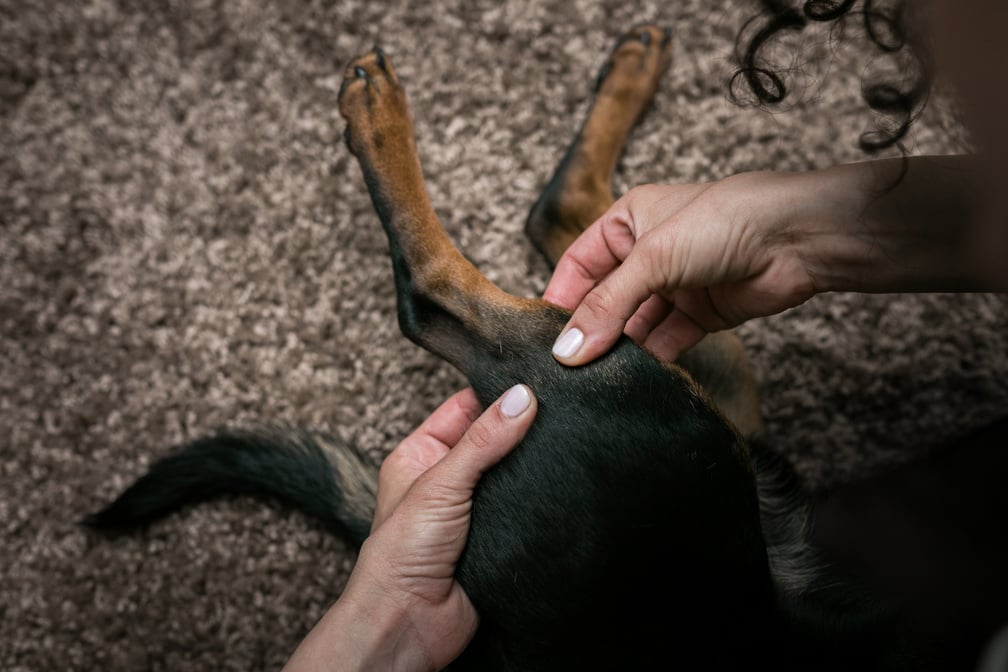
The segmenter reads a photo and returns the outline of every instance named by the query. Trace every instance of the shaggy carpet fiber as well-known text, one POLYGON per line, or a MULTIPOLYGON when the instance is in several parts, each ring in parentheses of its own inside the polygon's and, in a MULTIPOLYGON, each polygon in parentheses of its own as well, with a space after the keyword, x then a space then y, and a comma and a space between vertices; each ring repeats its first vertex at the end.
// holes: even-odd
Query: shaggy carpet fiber
MULTIPOLYGON (((387 246, 355 162, 343 145, 335 100, 345 62, 378 42, 395 62, 410 98, 431 198, 451 237, 492 280, 512 293, 535 296, 544 289, 549 272, 522 235, 523 220, 586 110, 595 74, 617 36, 637 22, 655 21, 674 28, 674 61, 651 112, 635 132, 616 176, 619 192, 643 182, 711 180, 748 169, 802 170, 863 159, 856 138, 874 123, 860 99, 860 81, 874 66, 857 39, 813 31, 791 43, 795 99, 774 112, 735 106, 726 97, 734 38, 754 7, 743 0, 623 3, 612 0, 430 0, 422 3, 363 0, 99 0, 59 2, 0 0, 0 668, 7 670, 276 670, 339 593, 355 560, 354 551, 309 520, 277 505, 238 497, 192 508, 136 534, 112 539, 91 534, 75 522, 116 494, 175 444, 223 426, 285 423, 323 428, 366 449, 376 462, 463 382, 459 373, 405 340, 398 332, 387 246)), ((1004 295, 827 295, 779 316, 740 327, 759 377, 771 439, 793 463, 809 491, 821 491, 921 457, 1004 414, 1008 397, 1008 312, 1004 295)), ((949 97, 940 88, 910 137, 912 154, 968 152, 969 141, 949 97)))

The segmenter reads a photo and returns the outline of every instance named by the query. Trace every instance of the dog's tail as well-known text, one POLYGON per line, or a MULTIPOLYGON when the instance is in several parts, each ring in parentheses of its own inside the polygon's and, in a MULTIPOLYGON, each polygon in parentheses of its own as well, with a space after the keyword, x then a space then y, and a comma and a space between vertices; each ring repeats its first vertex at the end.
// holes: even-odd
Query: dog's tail
POLYGON ((158 461, 148 471, 105 508, 84 518, 82 524, 98 529, 123 530, 145 525, 184 506, 229 494, 245 494, 278 498, 322 522, 332 531, 359 545, 368 535, 375 504, 378 474, 378 467, 358 450, 322 433, 299 429, 262 429, 243 431, 228 431, 195 440, 173 454, 158 461))

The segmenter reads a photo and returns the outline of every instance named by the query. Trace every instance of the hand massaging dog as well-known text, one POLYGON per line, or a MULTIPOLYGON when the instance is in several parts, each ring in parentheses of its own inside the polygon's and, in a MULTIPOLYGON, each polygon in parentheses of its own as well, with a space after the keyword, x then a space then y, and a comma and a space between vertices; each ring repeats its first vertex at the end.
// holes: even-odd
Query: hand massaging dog
MULTIPOLYGON (((760 443, 761 420, 753 378, 739 340, 728 332, 709 336, 676 364, 660 361, 624 337, 608 355, 582 368, 563 367, 549 353, 570 313, 542 301, 511 296, 490 283, 449 243, 427 197, 404 91, 388 58, 377 48, 348 65, 338 99, 348 146, 357 159, 390 245, 401 329, 408 338, 462 370, 484 405, 518 382, 529 384, 539 399, 538 417, 522 444, 482 479, 475 493, 471 529, 456 575, 481 616, 481 629, 452 669, 507 670, 741 669, 772 663, 775 669, 876 669, 895 659, 899 644, 888 613, 818 560, 810 544, 810 513, 786 464, 760 443)), ((256 493, 283 498, 359 545, 369 532, 375 499, 378 467, 349 446, 319 432, 264 429, 226 432, 194 441, 159 462, 109 506, 86 520, 93 528, 126 529, 143 525, 184 505, 227 493, 256 493)), ((552 264, 568 244, 612 204, 612 174, 628 134, 651 100, 669 60, 669 32, 645 25, 621 38, 602 69, 589 114, 530 215, 525 231, 552 264)))

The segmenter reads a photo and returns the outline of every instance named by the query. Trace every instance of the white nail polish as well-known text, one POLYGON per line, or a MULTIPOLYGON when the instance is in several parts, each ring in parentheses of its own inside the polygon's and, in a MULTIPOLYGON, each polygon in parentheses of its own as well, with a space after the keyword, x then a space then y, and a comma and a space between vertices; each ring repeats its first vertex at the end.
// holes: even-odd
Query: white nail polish
POLYGON ((530 404, 531 398, 528 390, 522 385, 516 385, 509 389, 502 399, 500 406, 502 414, 506 417, 511 418, 516 417, 526 410, 530 404))
POLYGON ((565 359, 571 357, 579 350, 584 340, 584 335, 578 328, 571 328, 557 339, 552 349, 553 354, 560 358, 565 359))

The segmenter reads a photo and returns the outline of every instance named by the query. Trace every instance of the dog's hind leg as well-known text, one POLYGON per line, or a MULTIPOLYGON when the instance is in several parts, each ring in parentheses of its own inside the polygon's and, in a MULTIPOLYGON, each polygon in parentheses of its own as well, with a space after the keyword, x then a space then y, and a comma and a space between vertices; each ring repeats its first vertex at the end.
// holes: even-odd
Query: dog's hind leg
POLYGON ((654 26, 638 26, 620 38, 597 78, 595 98, 586 119, 529 215, 526 224, 526 234, 551 264, 555 264, 569 244, 613 203, 612 181, 616 165, 631 130, 650 104, 670 60, 671 32, 654 26))
MULTIPOLYGON (((551 265, 555 264, 568 246, 614 202, 612 183, 616 164, 632 129, 651 102, 670 60, 670 32, 654 26, 638 26, 620 38, 600 73, 596 85, 596 95, 587 117, 529 215, 526 224, 526 233, 551 265)), ((679 363, 699 382, 721 410, 746 437, 760 435, 763 425, 754 376, 741 342, 733 332, 727 331, 710 335, 680 358, 679 363)))

